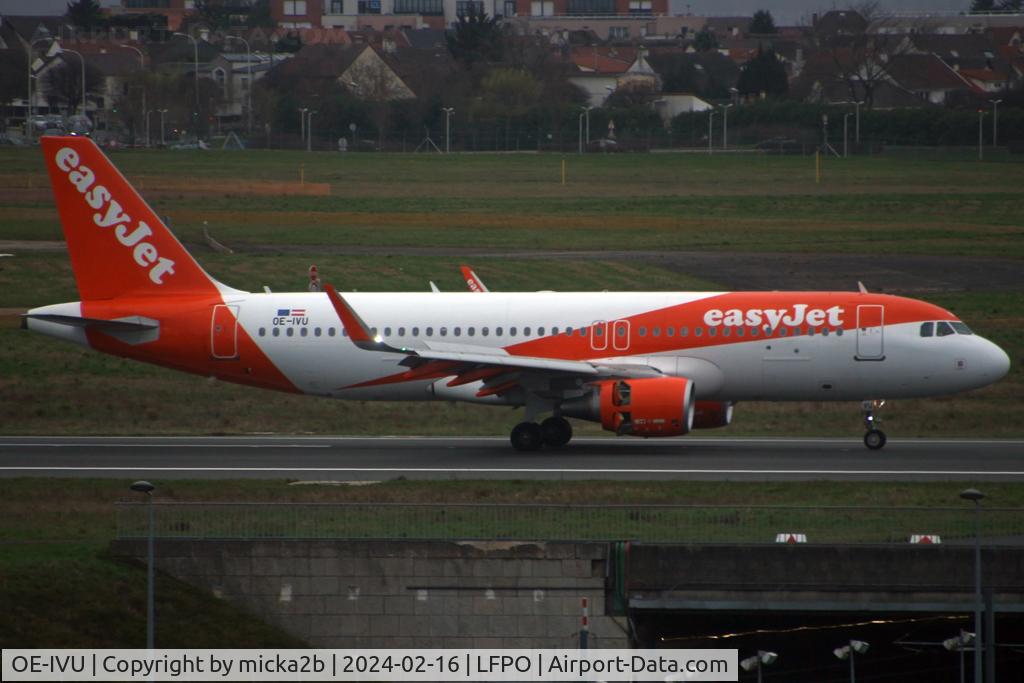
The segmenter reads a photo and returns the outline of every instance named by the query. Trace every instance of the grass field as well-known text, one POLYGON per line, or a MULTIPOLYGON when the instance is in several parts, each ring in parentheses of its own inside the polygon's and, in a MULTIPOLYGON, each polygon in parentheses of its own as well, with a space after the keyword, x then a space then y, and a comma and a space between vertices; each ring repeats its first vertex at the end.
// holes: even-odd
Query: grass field
MULTIPOLYGON (((114 153, 114 159, 173 226, 208 271, 233 286, 258 292, 266 284, 276 291, 301 290, 307 265, 316 261, 325 277, 347 289, 423 291, 431 279, 444 290, 461 291, 460 256, 443 256, 443 247, 491 250, 503 255, 472 259, 477 271, 496 290, 715 290, 724 286, 638 260, 568 260, 564 258, 516 258, 517 250, 722 250, 760 252, 951 254, 1024 258, 1024 164, 877 158, 827 160, 822 184, 814 184, 813 159, 798 157, 713 156, 681 154, 568 156, 568 184, 560 185, 560 155, 337 155, 290 152, 132 152, 114 153), (218 178, 297 183, 300 169, 306 181, 330 183, 330 197, 218 193, 218 178), (202 243, 203 221, 218 239, 241 250, 232 256, 214 252, 202 243), (396 247, 439 247, 428 256, 387 255, 396 247), (345 246, 379 247, 372 255, 345 255, 345 246)), ((440 434, 504 434, 519 418, 515 411, 456 405, 329 402, 241 388, 103 356, 18 330, 16 313, 29 307, 78 298, 65 253, 12 249, 17 255, 0 264, 0 350, 0 433, 235 433, 258 432, 440 434)), ((974 291, 928 295, 929 300, 952 309, 977 330, 1006 348, 1015 362, 1009 378, 985 390, 947 398, 896 402, 884 414, 891 435, 1024 435, 1024 380, 1018 360, 1024 355, 1024 288, 990 293, 980 281, 974 291)), ((60 241, 61 234, 38 150, 2 149, 0 155, 0 240, 60 241)), ((857 406, 827 404, 745 404, 738 409, 731 434, 859 434, 857 406)))

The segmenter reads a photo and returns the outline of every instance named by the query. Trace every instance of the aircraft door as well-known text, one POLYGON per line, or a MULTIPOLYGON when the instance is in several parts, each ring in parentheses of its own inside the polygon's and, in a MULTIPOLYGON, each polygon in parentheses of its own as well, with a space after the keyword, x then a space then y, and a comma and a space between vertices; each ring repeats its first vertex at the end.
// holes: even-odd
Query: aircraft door
POLYGON ((884 360, 884 307, 880 305, 858 305, 857 310, 857 352, 856 359, 861 360, 884 360))
POLYGON ((237 344, 237 332, 239 305, 216 305, 213 310, 211 322, 211 354, 213 358, 221 360, 234 359, 238 357, 237 344))
POLYGON ((616 351, 628 351, 630 346, 630 324, 628 320, 618 320, 613 322, 613 335, 612 339, 613 347, 616 351))
POLYGON ((590 336, 591 348, 596 351, 602 351, 607 349, 608 343, 607 337, 608 333, 608 325, 606 321, 594 321, 591 326, 591 332, 590 336))

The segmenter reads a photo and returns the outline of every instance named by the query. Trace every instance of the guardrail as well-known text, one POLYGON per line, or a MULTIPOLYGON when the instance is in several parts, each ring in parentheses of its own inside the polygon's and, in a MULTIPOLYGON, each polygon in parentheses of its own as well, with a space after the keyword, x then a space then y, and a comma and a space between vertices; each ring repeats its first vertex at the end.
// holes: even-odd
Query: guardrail
MULTIPOLYGON (((721 506, 674 505, 606 505, 584 506, 485 504, 257 503, 154 503, 154 535, 160 538, 205 539, 350 539, 607 541, 622 540, 656 543, 775 543, 779 534, 803 534, 808 543, 851 544, 906 543, 915 535, 937 536, 942 543, 965 543, 974 540, 974 507, 942 508, 896 507, 721 506)), ((987 545, 1024 545, 1024 508, 981 508, 981 533, 987 545)), ((120 503, 116 504, 118 539, 146 538, 149 522, 147 503, 120 503)))

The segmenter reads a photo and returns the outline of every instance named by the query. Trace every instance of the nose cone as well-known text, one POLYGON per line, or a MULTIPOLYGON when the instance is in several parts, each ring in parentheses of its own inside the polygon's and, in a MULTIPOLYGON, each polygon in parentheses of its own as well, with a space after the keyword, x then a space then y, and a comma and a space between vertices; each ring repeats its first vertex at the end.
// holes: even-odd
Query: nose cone
POLYGON ((1005 351, 997 345, 987 340, 983 339, 984 345, 980 361, 980 369, 985 379, 990 383, 996 382, 1004 377, 1008 374, 1010 367, 1010 360, 1005 351))

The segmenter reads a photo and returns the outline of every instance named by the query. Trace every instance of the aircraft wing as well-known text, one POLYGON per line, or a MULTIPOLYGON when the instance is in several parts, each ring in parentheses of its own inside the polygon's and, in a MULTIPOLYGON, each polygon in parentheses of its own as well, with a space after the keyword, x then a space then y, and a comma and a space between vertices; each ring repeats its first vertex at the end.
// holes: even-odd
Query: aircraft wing
POLYGON ((455 376, 448 386, 454 386, 480 380, 485 383, 478 396, 507 392, 520 385, 523 373, 579 377, 587 381, 611 378, 663 376, 660 371, 648 365, 611 363, 516 355, 509 354, 505 349, 464 344, 422 341, 421 346, 396 348, 385 343, 379 338, 373 338, 367 325, 330 284, 325 289, 336 311, 349 333, 349 337, 359 348, 406 355, 400 364, 412 368, 394 380, 455 376))

